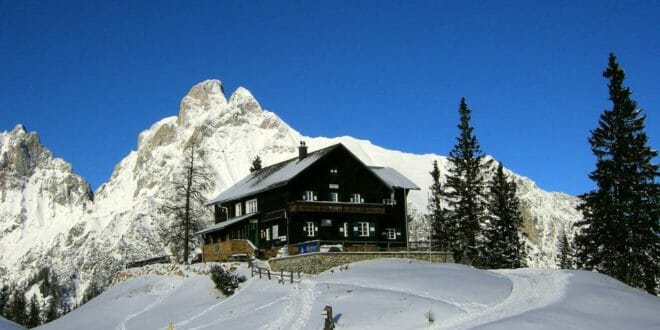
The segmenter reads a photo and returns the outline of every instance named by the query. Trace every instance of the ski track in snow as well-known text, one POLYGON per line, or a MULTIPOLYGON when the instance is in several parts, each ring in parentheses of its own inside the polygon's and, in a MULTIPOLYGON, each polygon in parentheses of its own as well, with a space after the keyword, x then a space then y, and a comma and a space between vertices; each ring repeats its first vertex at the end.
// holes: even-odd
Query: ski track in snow
MULTIPOLYGON (((229 302, 243 294, 245 294, 244 289, 252 283, 252 279, 245 283, 245 288, 242 288, 232 295, 223 299, 217 303, 214 304, 188 319, 178 322, 172 326, 176 329, 181 328, 185 328, 186 325, 195 320, 206 315, 211 312, 215 309, 229 302)), ((238 312, 234 313, 230 311, 231 316, 223 317, 218 319, 211 323, 201 325, 196 327, 190 328, 190 330, 197 329, 205 329, 233 318, 237 317, 242 314, 238 312)), ((259 307, 264 309, 264 306, 259 307)))
POLYGON ((171 287, 169 291, 164 291, 162 290, 158 292, 163 294, 157 300, 138 312, 128 315, 120 324, 116 329, 127 330, 126 323, 137 316, 140 315, 157 306, 168 298, 177 291, 178 285, 174 285, 176 286, 171 287))
POLYGON ((302 281, 292 287, 286 299, 289 301, 280 317, 260 328, 263 329, 271 329, 275 330, 279 329, 284 330, 292 330, 303 329, 310 315, 314 300, 315 300, 315 291, 316 283, 311 280, 300 280, 302 281))
POLYGON ((403 289, 398 289, 390 287, 371 286, 363 284, 355 283, 340 282, 326 281, 322 281, 317 284, 324 285, 328 284, 333 285, 339 285, 351 287, 367 289, 384 291, 393 292, 403 295, 417 297, 439 302, 452 306, 464 312, 468 313, 475 309, 484 308, 485 305, 474 303, 459 303, 448 300, 441 299, 426 293, 418 292, 410 292, 403 289))
POLYGON ((438 324, 434 329, 467 329, 475 327, 549 305, 561 299, 564 295, 568 284, 568 279, 573 275, 566 273, 559 274, 555 271, 543 269, 530 269, 525 273, 515 273, 505 270, 495 271, 510 279, 513 283, 511 292, 508 297, 500 302, 481 310, 457 303, 458 307, 469 312, 456 318, 447 320, 438 324))

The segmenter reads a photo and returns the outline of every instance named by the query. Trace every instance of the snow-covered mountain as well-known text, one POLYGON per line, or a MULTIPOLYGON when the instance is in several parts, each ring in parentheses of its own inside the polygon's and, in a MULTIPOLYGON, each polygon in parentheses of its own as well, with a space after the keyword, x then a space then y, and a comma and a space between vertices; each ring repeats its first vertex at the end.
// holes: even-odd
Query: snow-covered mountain
MULTIPOLYGON (((446 173, 447 163, 445 157, 433 154, 419 155, 384 149, 369 142, 348 137, 328 138, 303 136, 284 122, 274 113, 264 110, 248 90, 239 87, 227 100, 220 80, 208 80, 194 86, 182 100, 179 115, 160 120, 138 136, 137 150, 132 151, 116 166, 110 179, 92 195, 86 182, 74 173, 65 161, 55 158, 40 144, 36 133, 27 133, 21 125, 0 135, 0 278, 23 281, 40 268, 46 266, 52 267, 62 279, 70 279, 78 300, 93 281, 103 286, 126 261, 167 254, 157 230, 165 223, 158 211, 161 201, 171 197, 170 184, 182 159, 185 145, 192 141, 197 142, 205 163, 215 178, 215 185, 207 196, 213 196, 248 174, 252 159, 259 154, 265 166, 296 156, 299 142, 304 140, 311 151, 341 142, 367 164, 394 167, 423 189, 411 192, 409 199, 419 213, 425 212, 432 161, 437 160, 441 170, 446 173)), ((557 240, 565 233, 570 233, 571 224, 581 217, 575 209, 577 199, 568 195, 543 191, 527 178, 515 175, 532 245, 531 266, 554 267, 557 240)))

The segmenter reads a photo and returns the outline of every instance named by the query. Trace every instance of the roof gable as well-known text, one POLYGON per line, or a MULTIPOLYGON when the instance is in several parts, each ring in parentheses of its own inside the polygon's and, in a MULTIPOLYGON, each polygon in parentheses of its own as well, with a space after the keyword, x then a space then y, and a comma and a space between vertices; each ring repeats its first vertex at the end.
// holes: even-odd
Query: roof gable
POLYGON ((311 152, 303 159, 296 157, 264 168, 250 174, 212 199, 208 201, 208 205, 239 199, 276 188, 285 185, 301 173, 334 150, 337 149, 342 149, 350 156, 370 171, 389 188, 419 189, 417 186, 394 169, 386 167, 373 167, 367 166, 346 147, 340 143, 328 147, 311 152))
POLYGON ((273 189, 286 184, 297 175, 323 157, 323 156, 340 145, 334 145, 329 147, 309 153, 306 157, 301 160, 297 157, 266 167, 252 173, 247 176, 211 200, 206 204, 214 204, 225 201, 237 199, 265 191, 273 189))

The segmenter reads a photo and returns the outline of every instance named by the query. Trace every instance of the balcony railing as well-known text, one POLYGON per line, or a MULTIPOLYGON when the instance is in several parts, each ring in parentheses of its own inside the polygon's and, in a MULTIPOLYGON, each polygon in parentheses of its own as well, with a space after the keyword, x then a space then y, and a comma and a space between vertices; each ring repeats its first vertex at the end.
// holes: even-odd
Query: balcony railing
POLYGON ((288 211, 293 213, 300 212, 323 213, 337 213, 360 214, 386 214, 385 206, 383 204, 371 203, 353 203, 337 202, 315 201, 295 201, 288 204, 288 211))

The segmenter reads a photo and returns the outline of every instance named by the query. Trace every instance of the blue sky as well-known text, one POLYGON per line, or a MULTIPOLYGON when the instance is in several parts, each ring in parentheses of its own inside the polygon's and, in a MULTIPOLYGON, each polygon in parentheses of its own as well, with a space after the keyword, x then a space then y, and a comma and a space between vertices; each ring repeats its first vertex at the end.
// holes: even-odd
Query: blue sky
POLYGON ((195 83, 211 78, 221 79, 228 94, 241 85, 250 90, 261 104, 307 136, 331 136, 349 135, 369 140, 384 147, 417 153, 447 154, 456 141, 459 99, 464 96, 473 111, 473 124, 483 150, 518 173, 532 178, 544 189, 580 195, 593 187, 587 176, 596 162, 587 143, 590 130, 596 127, 599 115, 608 105, 606 80, 601 75, 609 52, 614 52, 627 73, 625 84, 648 116, 646 123, 651 146, 657 149, 660 99, 660 2, 656 1, 317 1, 11 1, 0 0, 0 130, 11 130, 18 122, 39 133, 43 143, 57 156, 66 160, 95 187, 108 180, 115 165, 135 147, 138 134, 159 119, 177 114, 180 100, 195 83))

